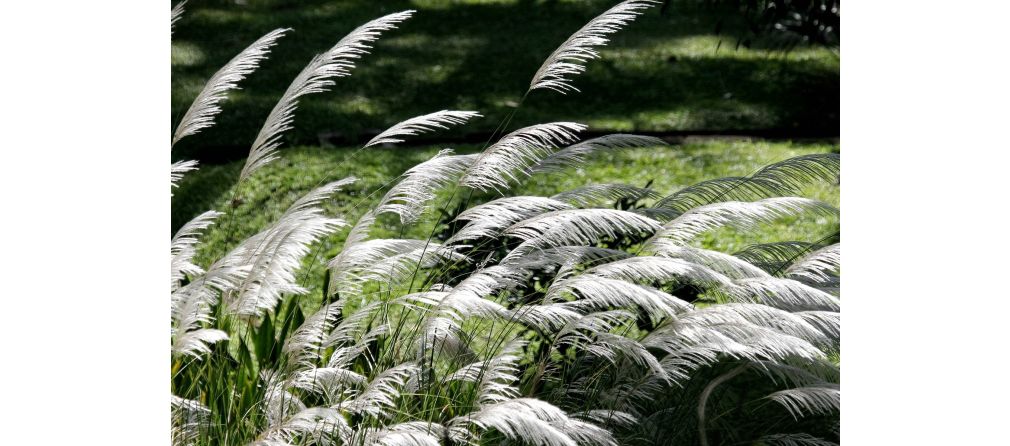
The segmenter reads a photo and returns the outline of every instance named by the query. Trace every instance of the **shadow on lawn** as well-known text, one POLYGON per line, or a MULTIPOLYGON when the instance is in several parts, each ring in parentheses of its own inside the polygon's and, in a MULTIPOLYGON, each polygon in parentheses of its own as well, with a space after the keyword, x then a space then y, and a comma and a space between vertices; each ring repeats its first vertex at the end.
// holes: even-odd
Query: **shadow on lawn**
MULTIPOLYGON (((611 1, 561 2, 465 2, 445 0, 409 1, 251 1, 246 5, 210 0, 189 6, 174 30, 172 98, 173 128, 205 81, 223 64, 257 38, 275 28, 290 27, 296 30, 281 40, 259 70, 241 84, 242 90, 233 93, 215 127, 183 140, 173 151, 173 159, 198 159, 206 164, 243 158, 268 112, 290 82, 314 54, 326 50, 353 28, 373 18, 407 8, 419 11, 397 30, 387 32, 349 78, 338 79, 333 91, 304 98, 299 106, 294 129, 285 136, 287 145, 319 143, 319 132, 332 132, 339 141, 357 141, 402 119, 442 109, 478 110, 486 117, 445 136, 491 131, 512 109, 542 61, 573 32, 615 2, 611 1)), ((575 84, 583 93, 564 95, 536 91, 522 106, 509 129, 540 122, 570 120, 589 124, 591 129, 607 131, 728 131, 775 130, 795 136, 834 136, 838 134, 838 60, 824 51, 788 54, 732 50, 733 31, 742 25, 730 22, 723 25, 724 48, 716 52, 713 31, 722 13, 707 7, 675 2, 664 17, 655 8, 612 39, 603 60, 593 61, 575 84)))

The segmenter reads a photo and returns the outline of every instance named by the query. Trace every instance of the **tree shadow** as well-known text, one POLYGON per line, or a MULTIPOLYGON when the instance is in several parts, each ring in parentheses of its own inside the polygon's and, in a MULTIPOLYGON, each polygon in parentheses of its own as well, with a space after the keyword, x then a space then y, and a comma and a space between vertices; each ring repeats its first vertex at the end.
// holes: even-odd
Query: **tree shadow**
MULTIPOLYGON (((307 97, 299 104, 294 129, 285 135, 285 145, 320 143, 320 132, 339 142, 358 142, 400 120, 441 109, 479 110, 486 117, 443 135, 449 138, 468 133, 489 133, 512 111, 542 61, 573 32, 614 3, 609 1, 565 2, 537 1, 464 2, 444 0, 408 1, 251 1, 245 6, 219 0, 190 6, 174 31, 172 112, 174 126, 208 77, 259 36, 281 26, 295 29, 273 49, 270 57, 227 101, 215 127, 181 141, 173 151, 173 159, 198 159, 207 164, 243 158, 267 114, 289 83, 313 55, 325 50, 355 27, 371 19, 404 9, 418 9, 416 16, 385 35, 348 78, 339 79, 330 92, 307 97)), ((744 131, 773 129, 804 136, 834 136, 838 134, 838 62, 819 54, 785 54, 717 48, 719 38, 729 39, 743 24, 723 23, 721 38, 712 34, 724 13, 683 2, 674 4, 666 16, 653 9, 613 38, 602 59, 593 61, 575 83, 582 93, 565 95, 535 91, 520 108, 510 128, 546 121, 569 120, 588 123, 592 129, 610 131, 744 131)))

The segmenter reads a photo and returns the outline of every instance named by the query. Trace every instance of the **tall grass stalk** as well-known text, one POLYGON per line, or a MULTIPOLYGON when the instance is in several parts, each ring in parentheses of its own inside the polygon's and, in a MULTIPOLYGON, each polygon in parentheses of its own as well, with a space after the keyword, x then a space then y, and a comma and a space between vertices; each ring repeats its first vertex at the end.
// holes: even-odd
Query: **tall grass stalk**
MULTIPOLYGON (((753 246, 734 254, 702 249, 697 239, 727 226, 747 231, 785 217, 838 214, 830 205, 796 196, 809 184, 838 182, 839 159, 837 154, 810 155, 777 162, 749 176, 713 179, 663 197, 650 189, 618 184, 593 184, 549 197, 514 196, 512 191, 532 176, 564 174, 600 153, 634 147, 662 147, 661 139, 617 134, 580 142, 583 125, 570 122, 545 123, 508 132, 512 117, 533 91, 575 93, 574 79, 612 35, 658 2, 626 0, 609 9, 574 34, 546 59, 517 106, 498 126, 478 155, 458 155, 446 149, 357 201, 374 205, 354 222, 329 214, 326 205, 357 180, 352 176, 327 178, 256 234, 237 242, 228 237, 229 252, 207 264, 195 263, 201 235, 220 220, 230 235, 237 225, 233 195, 228 215, 209 211, 183 227, 172 239, 172 444, 257 445, 620 444, 833 444, 838 441, 840 325, 840 251, 836 234, 753 246), (321 295, 310 295, 305 263, 321 261, 320 241, 346 231, 344 246, 327 264, 321 295), (372 238, 377 223, 397 220, 398 238, 372 238), (424 239, 404 239, 408 227, 431 224, 424 239)), ((233 193, 237 194, 266 165, 280 156, 281 135, 292 127, 298 102, 304 95, 324 92, 368 54, 373 42, 411 17, 411 10, 367 22, 311 61, 286 91, 257 136, 233 193)), ((267 58, 267 49, 288 30, 276 30, 252 45, 211 79, 173 135, 173 143, 212 125, 228 93, 267 58)), ((443 110, 399 122, 346 157, 341 167, 370 147, 464 124, 479 112, 443 110)), ((197 163, 181 162, 172 165, 172 187, 197 163)), ((173 9, 172 22, 185 19, 181 6, 173 9)))

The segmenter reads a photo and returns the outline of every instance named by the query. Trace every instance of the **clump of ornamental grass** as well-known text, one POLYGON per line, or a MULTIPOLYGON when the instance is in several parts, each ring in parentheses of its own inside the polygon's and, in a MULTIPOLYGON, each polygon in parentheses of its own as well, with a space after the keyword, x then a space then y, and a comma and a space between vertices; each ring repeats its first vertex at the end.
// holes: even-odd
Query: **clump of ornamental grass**
MULTIPOLYGON (((599 152, 664 144, 658 138, 618 134, 583 140, 584 124, 555 121, 495 134, 481 153, 460 156, 447 149, 401 174, 372 208, 354 222, 325 212, 325 204, 356 178, 336 177, 297 200, 284 214, 248 239, 232 241, 229 252, 203 265, 194 260, 203 233, 212 225, 230 226, 228 209, 203 213, 178 230, 171 240, 172 428, 173 444, 466 445, 489 444, 573 445, 664 444, 821 445, 838 441, 840 304, 839 293, 840 252, 836 237, 755 245, 733 254, 699 248, 697 238, 727 226, 744 231, 789 215, 836 215, 837 208, 796 195, 809 183, 838 181, 839 159, 835 154, 806 155, 772 164, 746 177, 717 178, 662 196, 650 189, 621 184, 590 184, 549 197, 512 195, 510 191, 530 177, 574 169, 599 152), (314 306, 298 303, 307 292, 296 276, 304 260, 316 258, 318 241, 342 231, 347 233, 340 252, 328 260, 323 292, 314 306), (378 218, 395 218, 404 227, 430 223, 421 216, 436 210, 458 209, 447 229, 431 226, 428 239, 372 238, 378 218)), ((377 39, 414 15, 410 10, 369 21, 312 59, 286 90, 252 144, 236 190, 279 156, 283 133, 292 128, 300 98, 326 91, 352 72, 377 39)), ((612 35, 657 2, 626 0, 598 16, 564 42, 535 74, 527 91, 577 92, 574 80, 612 35)), ((288 30, 278 28, 255 42, 212 76, 174 131, 172 143, 212 126, 229 91, 260 65, 288 30)), ((413 136, 468 123, 478 112, 444 110, 402 121, 362 146, 397 144, 413 136)), ((172 186, 197 163, 182 160, 172 165, 172 186)), ((183 13, 181 5, 172 10, 173 24, 183 13)))

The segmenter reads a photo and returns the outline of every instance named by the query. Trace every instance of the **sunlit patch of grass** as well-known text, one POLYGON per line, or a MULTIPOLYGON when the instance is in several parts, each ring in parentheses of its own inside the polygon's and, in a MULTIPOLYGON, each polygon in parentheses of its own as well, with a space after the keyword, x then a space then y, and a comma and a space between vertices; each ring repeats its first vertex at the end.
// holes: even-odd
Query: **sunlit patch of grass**
MULTIPOLYGON (((225 2, 190 4, 174 31, 172 116, 180 116, 207 79, 245 46, 272 29, 291 26, 295 31, 281 40, 269 59, 241 85, 245 96, 225 105, 216 129, 182 142, 172 151, 175 159, 201 159, 210 146, 216 155, 237 160, 245 155, 243 142, 255 134, 278 97, 306 62, 364 21, 399 10, 418 9, 417 15, 378 41, 371 53, 360 59, 351 77, 339 79, 331 92, 305 98, 299 105, 295 128, 284 136, 289 144, 316 144, 319 132, 339 133, 355 141, 408 117, 443 109, 478 110, 488 118, 471 123, 463 132, 487 133, 512 112, 542 60, 587 20, 614 4, 607 1, 465 1, 431 0, 375 2, 289 1, 259 0, 243 6, 225 2)), ((702 8, 690 2, 673 2, 665 16, 653 9, 617 35, 574 83, 583 93, 564 96, 539 92, 530 95, 512 120, 515 127, 550 121, 579 120, 601 131, 757 131, 771 129, 805 135, 835 135, 838 127, 839 60, 828 48, 801 47, 787 53, 765 50, 756 42, 752 48, 734 48, 737 35, 744 25, 717 8, 702 8), (722 34, 715 36, 716 22, 723 20, 722 34)))
POLYGON ((172 67, 181 66, 196 66, 204 63, 206 56, 202 49, 197 45, 185 42, 172 42, 171 63, 172 67))
POLYGON ((385 111, 385 108, 368 97, 359 95, 337 102, 329 102, 326 108, 339 112, 351 114, 357 113, 366 114, 375 114, 385 111))

